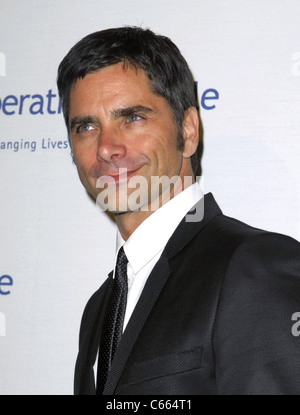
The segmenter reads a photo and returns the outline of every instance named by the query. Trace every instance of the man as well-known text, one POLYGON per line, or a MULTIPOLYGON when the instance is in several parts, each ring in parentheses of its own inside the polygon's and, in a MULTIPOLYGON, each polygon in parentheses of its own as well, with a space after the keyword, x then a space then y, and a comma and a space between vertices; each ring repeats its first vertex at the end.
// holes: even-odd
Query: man
POLYGON ((123 27, 94 33, 79 41, 63 59, 58 72, 58 86, 73 155, 81 182, 102 207, 113 213, 118 229, 118 246, 115 270, 88 302, 82 318, 79 349, 75 373, 75 394, 296 394, 300 392, 300 339, 292 333, 293 317, 300 308, 300 244, 291 238, 255 229, 223 214, 210 193, 203 198, 195 180, 200 127, 192 75, 177 47, 167 38, 139 28, 123 27))

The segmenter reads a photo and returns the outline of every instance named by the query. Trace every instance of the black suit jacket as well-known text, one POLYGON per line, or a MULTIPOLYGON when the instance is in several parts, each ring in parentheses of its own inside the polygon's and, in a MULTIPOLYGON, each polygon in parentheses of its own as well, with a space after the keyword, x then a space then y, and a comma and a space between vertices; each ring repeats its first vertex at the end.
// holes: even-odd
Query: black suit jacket
MULTIPOLYGON (((120 394, 134 395, 223 394, 300 394, 300 338, 292 335, 292 315, 300 310, 300 244, 292 238, 252 228, 234 219, 224 216, 211 195, 205 197, 204 219, 200 222, 181 222, 170 239, 161 257, 151 273, 118 347, 104 392, 105 395, 120 394)), ((110 277, 90 299, 84 312, 81 325, 79 350, 75 373, 75 394, 96 394, 93 367, 98 348, 104 312, 111 287, 110 277)))

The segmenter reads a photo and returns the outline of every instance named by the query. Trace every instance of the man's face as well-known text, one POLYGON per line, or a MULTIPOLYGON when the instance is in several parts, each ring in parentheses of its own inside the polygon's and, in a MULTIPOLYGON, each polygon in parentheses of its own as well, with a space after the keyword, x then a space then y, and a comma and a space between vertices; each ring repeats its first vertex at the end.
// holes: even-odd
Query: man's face
MULTIPOLYGON (((70 133, 75 161, 82 184, 91 195, 96 198, 105 188, 99 188, 99 177, 108 176, 115 183, 115 187, 108 186, 112 193, 122 188, 127 190, 127 197, 137 189, 128 188, 128 181, 134 178, 142 177, 144 185, 143 196, 139 198, 139 202, 147 203, 160 195, 151 193, 151 176, 183 177, 190 165, 189 157, 183 157, 183 152, 178 150, 177 139, 178 132, 170 106, 164 98, 154 94, 151 90, 150 82, 142 70, 136 70, 131 67, 125 69, 121 63, 107 67, 78 80, 71 89, 70 98, 70 133)), ((117 208, 108 206, 108 210, 119 212, 128 210, 128 206, 121 208, 117 197, 117 208)))

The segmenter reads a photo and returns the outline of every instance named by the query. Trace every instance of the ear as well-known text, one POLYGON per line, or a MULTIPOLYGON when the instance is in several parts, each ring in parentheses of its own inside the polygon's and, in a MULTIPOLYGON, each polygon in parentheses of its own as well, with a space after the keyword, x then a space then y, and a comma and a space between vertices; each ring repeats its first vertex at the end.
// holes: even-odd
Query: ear
POLYGON ((184 141, 184 147, 182 152, 183 158, 189 158, 196 152, 199 140, 199 118, 197 110, 195 107, 189 107, 185 112, 182 129, 182 133, 184 141))

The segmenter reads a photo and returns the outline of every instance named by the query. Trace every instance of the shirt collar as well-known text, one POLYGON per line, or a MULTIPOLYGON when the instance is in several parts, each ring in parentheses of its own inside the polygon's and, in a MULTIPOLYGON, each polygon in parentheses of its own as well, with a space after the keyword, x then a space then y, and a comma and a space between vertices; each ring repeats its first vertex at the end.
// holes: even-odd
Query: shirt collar
POLYGON ((135 275, 156 255, 163 250, 171 236, 183 218, 189 211, 203 196, 203 194, 199 184, 196 182, 181 192, 152 214, 143 222, 142 222, 125 243, 118 229, 117 234, 117 252, 123 244, 128 260, 133 269, 135 275))

